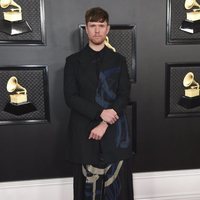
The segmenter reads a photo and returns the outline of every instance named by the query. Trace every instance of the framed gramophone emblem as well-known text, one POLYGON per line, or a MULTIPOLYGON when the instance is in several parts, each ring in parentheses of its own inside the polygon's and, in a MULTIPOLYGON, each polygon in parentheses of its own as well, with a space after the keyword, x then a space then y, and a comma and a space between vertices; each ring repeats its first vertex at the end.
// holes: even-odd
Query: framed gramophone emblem
POLYGON ((167 44, 199 44, 200 42, 200 0, 167 0, 167 44))
POLYGON ((0 45, 15 45, 13 44, 20 45, 32 45, 30 44, 37 45, 45 45, 45 39, 44 6, 44 0, 7 0, 0 0, 0 45))
POLYGON ((196 116, 200 116, 200 86, 199 88, 200 80, 200 63, 169 63, 167 64, 166 65, 166 116, 169 117, 183 117, 196 116))
POLYGON ((0 108, 0 125, 9 124, 38 123, 49 122, 49 106, 48 89, 48 85, 47 66, 33 65, 22 66, 14 66, 16 67, 10 66, 0 67, 0 77, 1 75, 0 84, 0 103, 1 101, 0 108))

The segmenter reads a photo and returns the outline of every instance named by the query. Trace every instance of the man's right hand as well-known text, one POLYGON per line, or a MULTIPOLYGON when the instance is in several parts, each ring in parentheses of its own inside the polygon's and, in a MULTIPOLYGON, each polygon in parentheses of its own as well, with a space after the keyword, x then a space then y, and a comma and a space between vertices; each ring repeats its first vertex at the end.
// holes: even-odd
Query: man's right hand
POLYGON ((102 119, 104 121, 110 124, 114 124, 119 118, 119 117, 114 109, 104 109, 101 114, 100 116, 102 119))

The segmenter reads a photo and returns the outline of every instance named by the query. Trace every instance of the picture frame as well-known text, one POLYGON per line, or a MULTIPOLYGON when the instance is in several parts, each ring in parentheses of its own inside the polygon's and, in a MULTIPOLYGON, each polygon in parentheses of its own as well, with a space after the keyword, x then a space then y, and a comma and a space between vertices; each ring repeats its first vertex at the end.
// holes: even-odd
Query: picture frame
MULTIPOLYGON (((18 11, 19 18, 15 16, 13 17, 9 15, 10 11, 10 7, 14 7, 11 5, 5 9, 0 7, 0 45, 46 45, 45 24, 44 0, 14 0, 13 2, 17 4, 21 8, 21 12, 20 16, 18 11), (5 13, 9 13, 6 16, 5 13), (18 20, 13 22, 12 20, 18 20), (20 21, 20 17, 22 18, 20 21), (10 20, 12 21, 7 21, 10 20)), ((18 9, 18 8, 15 7, 13 8, 18 9)))
POLYGON ((50 120, 49 104, 48 81, 48 67, 45 65, 18 65, 16 66, 4 66, 0 67, 0 77, 1 75, 0 84, 0 103, 1 101, 0 108, 0 125, 15 124, 21 124, 44 123, 48 123, 50 120))
POLYGON ((189 9, 190 8, 185 9, 185 0, 178 0, 180 1, 174 0, 167 0, 167 33, 166 42, 168 45, 173 44, 200 44, 200 22, 198 21, 193 21, 189 15, 192 11, 193 8, 189 9))
POLYGON ((200 116, 200 102, 199 89, 195 86, 197 86, 196 83, 200 83, 200 63, 166 63, 166 76, 165 80, 166 88, 166 95, 165 99, 166 109, 165 116, 168 117, 193 117, 200 116), (197 92, 198 94, 195 93, 197 92))
POLYGON ((129 130, 132 137, 132 150, 133 154, 136 154, 137 150, 137 105, 135 101, 131 102, 129 102, 127 106, 126 111, 127 118, 129 130))
MULTIPOLYGON (((131 82, 134 83, 136 82, 136 25, 119 25, 111 24, 110 26, 110 30, 108 34, 110 44, 115 48, 117 52, 121 53, 124 57, 125 56, 128 68, 129 77, 131 82)), ((80 26, 79 24, 80 42, 80 49, 82 49, 88 42, 87 33, 86 35, 85 28, 85 24, 81 24, 80 26)))

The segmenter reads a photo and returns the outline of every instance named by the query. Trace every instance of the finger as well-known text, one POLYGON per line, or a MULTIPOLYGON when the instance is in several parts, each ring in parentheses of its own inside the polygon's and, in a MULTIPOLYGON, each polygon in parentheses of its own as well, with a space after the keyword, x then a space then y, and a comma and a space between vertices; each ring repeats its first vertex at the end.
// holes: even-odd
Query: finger
POLYGON ((116 113, 116 112, 114 109, 110 109, 110 110, 112 113, 116 113))
POLYGON ((98 140, 99 140, 99 137, 97 136, 93 139, 98 140))
POLYGON ((97 136, 97 140, 101 140, 101 137, 99 136, 97 136))
POLYGON ((90 139, 95 139, 96 141, 97 135, 95 133, 91 132, 89 138, 90 139))
POLYGON ((111 119, 110 124, 114 124, 115 122, 116 121, 112 120, 111 119))
POLYGON ((99 140, 100 139, 99 136, 94 135, 93 138, 95 140, 99 140))
POLYGON ((93 137, 93 133, 90 133, 89 138, 87 139, 92 139, 93 137))
POLYGON ((115 118, 112 120, 112 124, 114 124, 118 119, 119 118, 115 118))

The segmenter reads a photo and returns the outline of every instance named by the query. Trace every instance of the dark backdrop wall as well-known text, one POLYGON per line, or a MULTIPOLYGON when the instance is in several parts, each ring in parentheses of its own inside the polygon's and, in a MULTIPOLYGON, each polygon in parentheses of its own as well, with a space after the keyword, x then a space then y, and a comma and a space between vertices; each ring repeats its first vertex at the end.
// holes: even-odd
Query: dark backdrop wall
POLYGON ((200 150, 199 142, 200 138, 199 130, 200 126, 198 117, 170 118, 165 118, 165 80, 166 76, 165 67, 165 62, 200 62, 199 55, 200 48, 199 45, 166 45, 166 1, 154 0, 149 1, 143 0, 114 0, 110 1, 104 0, 87 0, 77 1, 61 0, 57 1, 49 0, 45 2, 45 16, 46 46, 25 46, 13 45, 9 46, 3 45, 0 46, 0 67, 31 64, 32 65, 48 65, 50 123, 41 123, 5 125, 0 126, 0 181, 22 180, 31 179, 61 177, 71 176, 71 165, 64 160, 65 138, 68 122, 69 110, 65 104, 63 93, 63 71, 66 57, 74 52, 79 50, 79 38, 78 25, 84 23, 84 14, 86 9, 95 6, 101 6, 107 9, 110 14, 110 20, 111 24, 136 24, 136 57, 137 79, 136 83, 132 83, 131 100, 136 102, 137 106, 137 122, 136 127, 137 139, 136 143, 137 147, 133 163, 135 172, 171 170, 200 168, 200 160, 198 154, 200 150))

